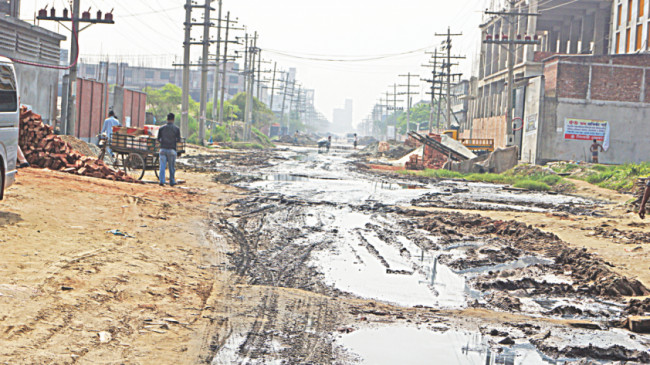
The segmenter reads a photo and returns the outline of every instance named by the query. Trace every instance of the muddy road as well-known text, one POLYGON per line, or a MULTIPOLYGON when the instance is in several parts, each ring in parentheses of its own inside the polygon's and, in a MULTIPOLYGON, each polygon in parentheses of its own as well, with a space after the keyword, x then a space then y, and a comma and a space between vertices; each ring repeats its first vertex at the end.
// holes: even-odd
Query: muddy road
POLYGON ((319 155, 315 149, 293 148, 279 151, 251 165, 241 158, 237 164, 202 156, 183 161, 184 165, 215 173, 215 179, 247 189, 249 194, 231 203, 230 214, 212 217, 210 236, 214 242, 227 242, 228 269, 235 284, 223 288, 225 312, 212 336, 204 361, 216 364, 358 364, 479 364, 650 363, 650 337, 620 329, 622 319, 645 310, 643 302, 628 303, 628 298, 649 296, 650 292, 641 281, 625 275, 607 260, 526 222, 493 219, 488 212, 516 212, 579 221, 608 216, 608 202, 573 196, 519 191, 496 185, 451 181, 430 182, 375 175, 358 169, 345 150, 319 155))

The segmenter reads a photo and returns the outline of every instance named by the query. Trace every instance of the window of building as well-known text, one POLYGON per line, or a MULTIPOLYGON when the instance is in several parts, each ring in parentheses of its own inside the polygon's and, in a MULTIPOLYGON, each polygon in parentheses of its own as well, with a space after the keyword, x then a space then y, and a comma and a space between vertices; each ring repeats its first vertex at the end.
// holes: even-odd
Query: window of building
POLYGON ((239 81, 239 77, 237 76, 230 76, 229 79, 229 83, 233 84, 237 84, 239 81))
POLYGON ((153 71, 147 70, 149 71, 145 71, 145 78, 148 79, 153 79, 154 77, 154 71, 153 71))
POLYGON ((617 32, 616 35, 616 40, 614 53, 616 54, 620 53, 620 32, 617 32))
POLYGON ((637 25, 636 34, 636 50, 640 50, 642 47, 642 36, 643 24, 639 24, 637 25))
POLYGON ((645 0, 638 0, 638 16, 639 18, 644 16, 645 4, 645 0))
POLYGON ((627 22, 630 23, 632 19, 632 18, 633 0, 628 0, 627 13, 627 22))
POLYGON ((171 79, 170 78, 170 72, 168 71, 161 71, 160 74, 160 79, 165 80, 171 79))
POLYGON ((622 18, 622 4, 619 4, 617 10, 617 26, 620 27, 622 18))
POLYGON ((236 95, 238 91, 236 88, 231 88, 228 90, 228 94, 231 95, 236 95))
POLYGON ((630 46, 631 30, 629 27, 626 31, 626 38, 625 53, 630 53, 630 46))

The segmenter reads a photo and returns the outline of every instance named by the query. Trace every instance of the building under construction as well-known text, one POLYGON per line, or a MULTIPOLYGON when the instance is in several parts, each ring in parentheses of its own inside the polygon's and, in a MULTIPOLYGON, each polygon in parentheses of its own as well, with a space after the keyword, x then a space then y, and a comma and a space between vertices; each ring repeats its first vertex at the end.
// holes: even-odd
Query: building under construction
MULTIPOLYGON (((613 4, 608 0, 519 0, 509 12, 515 9, 521 16, 496 15, 486 16, 480 27, 484 39, 509 37, 511 24, 515 27, 514 33, 518 39, 534 39, 538 41, 536 45, 521 45, 514 48, 514 118, 522 118, 525 79, 543 74, 543 60, 554 54, 566 54, 599 55, 606 54, 610 48, 611 17, 613 4)), ((463 123, 464 136, 476 138, 494 138, 496 147, 504 147, 507 143, 506 111, 507 107, 508 47, 502 44, 484 42, 481 47, 478 79, 471 89, 467 122, 463 123)), ((514 133, 515 144, 522 139, 521 131, 514 133)))

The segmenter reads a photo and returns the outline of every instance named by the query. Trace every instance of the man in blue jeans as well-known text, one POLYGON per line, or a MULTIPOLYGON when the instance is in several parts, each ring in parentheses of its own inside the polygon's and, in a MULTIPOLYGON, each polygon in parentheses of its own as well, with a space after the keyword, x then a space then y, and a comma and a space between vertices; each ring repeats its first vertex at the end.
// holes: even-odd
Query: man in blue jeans
POLYGON ((170 186, 174 186, 176 184, 175 177, 175 163, 177 155, 176 149, 177 143, 181 141, 180 129, 174 125, 175 116, 173 113, 169 113, 167 117, 167 124, 159 129, 158 136, 157 138, 160 144, 159 158, 160 162, 159 183, 162 187, 165 183, 165 171, 168 164, 169 167, 169 174, 170 186))

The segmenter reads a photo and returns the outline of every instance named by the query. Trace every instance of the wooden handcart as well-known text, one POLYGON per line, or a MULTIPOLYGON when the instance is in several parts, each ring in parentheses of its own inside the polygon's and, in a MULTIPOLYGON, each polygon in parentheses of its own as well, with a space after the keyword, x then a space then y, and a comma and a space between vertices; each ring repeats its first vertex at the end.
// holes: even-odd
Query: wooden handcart
MULTIPOLYGON (((158 179, 160 165, 159 156, 159 151, 160 147, 156 138, 149 136, 137 136, 121 133, 113 133, 111 138, 108 143, 114 155, 113 162, 114 169, 122 169, 126 174, 135 179, 141 180, 147 170, 153 170, 158 179)), ((179 155, 185 152, 185 139, 182 139, 177 145, 176 151, 179 155)))

